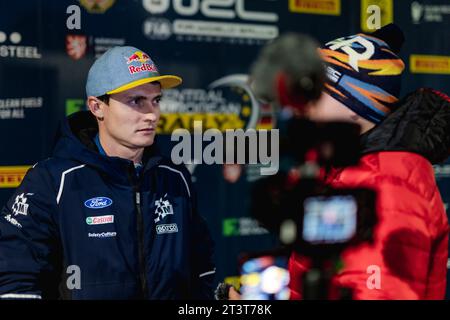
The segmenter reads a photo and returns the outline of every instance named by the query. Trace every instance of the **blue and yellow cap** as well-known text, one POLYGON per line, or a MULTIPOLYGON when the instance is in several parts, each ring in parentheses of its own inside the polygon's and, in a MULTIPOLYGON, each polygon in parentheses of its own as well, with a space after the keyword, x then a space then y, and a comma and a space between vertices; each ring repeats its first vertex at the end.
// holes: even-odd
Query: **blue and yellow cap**
POLYGON ((173 88, 181 84, 182 80, 180 77, 172 75, 160 75, 157 67, 148 54, 134 47, 126 46, 118 46, 110 49, 97 59, 89 70, 86 86, 86 92, 87 96, 101 96, 105 94, 112 94, 122 92, 146 83, 154 82, 158 81, 163 89, 173 88))

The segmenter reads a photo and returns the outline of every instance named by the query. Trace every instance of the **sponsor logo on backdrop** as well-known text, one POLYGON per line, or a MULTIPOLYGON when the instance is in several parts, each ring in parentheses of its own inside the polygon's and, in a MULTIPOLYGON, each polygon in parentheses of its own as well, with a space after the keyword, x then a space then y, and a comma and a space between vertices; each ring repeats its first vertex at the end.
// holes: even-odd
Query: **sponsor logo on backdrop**
POLYGON ((66 37, 66 52, 69 57, 75 60, 83 59, 87 54, 89 55, 93 54, 95 58, 99 57, 108 50, 113 47, 117 46, 121 46, 125 45, 125 38, 114 38, 100 37, 68 34, 66 37))
POLYGON ((434 22, 442 23, 444 19, 450 16, 450 4, 424 4, 418 1, 411 2, 411 18, 413 23, 416 24, 434 22))
POLYGON ((22 42, 22 34, 13 30, 9 35, 3 31, 0 30, 0 58, 8 58, 31 59, 40 59, 42 56, 36 46, 24 45, 20 45, 22 42))
POLYGON ((174 37, 179 41, 224 42, 240 44, 261 44, 278 36, 279 30, 276 24, 279 19, 278 14, 269 10, 277 7, 273 2, 260 0, 258 4, 263 4, 267 7, 266 11, 255 11, 249 8, 250 0, 192 0, 188 2, 184 2, 177 0, 142 0, 143 7, 151 16, 143 22, 143 34, 151 40, 164 40, 174 37), (175 11, 176 18, 171 21, 166 18, 167 11, 175 11))
POLYGON ((314 14, 329 15, 341 15, 341 0, 289 0, 289 9, 291 12, 298 13, 314 14))
POLYGON ((450 74, 450 56, 423 55, 410 55, 410 71, 413 73, 418 73, 439 74, 450 74))
MULTIPOLYGON (((186 129, 192 132, 194 131, 194 121, 202 121, 202 126, 204 130, 211 129, 217 129, 221 131, 228 129, 242 129, 255 128, 259 124, 260 108, 260 103, 256 100, 247 83, 248 75, 236 75, 225 76, 213 82, 208 87, 208 89, 177 89, 167 90, 161 104, 161 110, 162 114, 158 126, 158 132, 164 134, 170 134, 176 129, 186 129)), ((268 127, 266 118, 269 113, 266 110, 263 126, 268 127)))
MULTIPOLYGON (((162 115, 158 124, 158 133, 166 134, 170 134, 176 129, 183 128, 193 132, 194 125, 194 121, 201 121, 205 130, 213 128, 223 131, 227 129, 240 128, 245 128, 248 117, 251 112, 251 105, 245 105, 246 95, 242 96, 243 101, 239 101, 238 98, 233 99, 225 97, 226 93, 222 90, 218 89, 187 89, 175 89, 165 92, 165 96, 161 104, 162 115)), ((231 94, 239 95, 235 90, 231 89, 231 94)))
POLYGON ((4 166, 0 167, 0 188, 15 188, 19 186, 23 179, 26 173, 31 166, 4 166))
POLYGON ((363 32, 372 32, 390 23, 392 23, 394 18, 393 13, 393 0, 361 0, 361 28, 363 32), (374 25, 377 25, 377 27, 373 28, 374 25))
POLYGON ((436 178, 449 178, 450 176, 450 164, 445 164, 443 165, 435 165, 433 166, 436 178))
POLYGON ((79 0, 79 2, 89 13, 100 14, 98 13, 103 13, 113 6, 115 2, 115 0, 79 0))
POLYGON ((170 38, 173 34, 172 27, 172 23, 168 19, 162 18, 158 18, 150 17, 145 20, 143 24, 143 32, 146 37, 151 40, 166 40, 170 38))
POLYGON ((70 57, 75 60, 78 60, 84 57, 87 51, 87 36, 81 35, 77 35, 70 34, 66 35, 66 52, 69 56, 70 57))
POLYGON ((249 165, 246 165, 245 169, 246 169, 245 173, 245 177, 247 182, 254 182, 264 177, 261 173, 262 168, 266 167, 265 166, 261 164, 253 164, 249 165))
POLYGON ((121 46, 125 45, 125 39, 123 38, 117 38, 97 37, 91 37, 90 42, 91 43, 92 42, 93 43, 94 53, 95 58, 99 57, 108 50, 113 47, 117 46, 121 46))
POLYGON ((35 109, 43 107, 43 97, 28 97, 26 98, 0 98, 0 120, 15 119, 26 119, 26 109, 35 109))
POLYGON ((86 101, 83 99, 66 99, 65 106, 66 116, 72 115, 71 114, 82 110, 86 110, 86 101))
POLYGON ((238 218, 229 218, 223 220, 223 237, 244 236, 250 236, 268 234, 268 230, 260 226, 258 222, 252 218, 244 217, 238 218))
MULTIPOLYGON (((235 130, 241 129, 246 131, 250 129, 263 130, 271 130, 274 125, 273 108, 267 104, 261 104, 255 97, 248 85, 248 75, 236 74, 221 78, 211 83, 207 89, 174 89, 165 91, 165 96, 161 103, 161 117, 156 131, 161 134, 171 134, 178 129, 185 129, 194 134, 194 124, 200 122, 201 126, 197 130, 204 132, 211 129, 216 129, 225 134, 228 129, 235 130)), ((258 170, 251 171, 260 178, 260 169, 267 165, 252 164, 247 166, 258 170)), ((193 174, 198 163, 186 163, 189 171, 193 174)))

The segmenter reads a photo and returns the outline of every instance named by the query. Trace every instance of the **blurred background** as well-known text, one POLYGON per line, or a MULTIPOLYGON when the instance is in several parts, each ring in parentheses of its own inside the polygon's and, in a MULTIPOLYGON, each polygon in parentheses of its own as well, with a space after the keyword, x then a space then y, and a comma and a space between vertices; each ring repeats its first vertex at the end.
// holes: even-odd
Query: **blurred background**
MULTIPOLYGON (((431 87, 450 94, 450 0, 444 0, 135 0, 31 0, 15 1, 1 0, 0 5, 0 205, 4 205, 22 179, 27 169, 35 163, 50 156, 59 121, 71 113, 85 109, 85 83, 88 70, 96 58, 111 47, 118 45, 132 45, 148 53, 159 67, 161 73, 180 75, 184 81, 181 87, 165 92, 157 142, 163 151, 170 155, 170 133, 177 128, 192 129, 194 120, 203 120, 203 128, 232 129, 270 129, 276 127, 277 116, 270 107, 256 101, 246 82, 249 69, 260 49, 266 42, 285 32, 292 31, 309 34, 322 43, 340 37, 358 33, 375 31, 373 25, 378 21, 382 26, 394 22, 404 30, 406 40, 400 55, 406 66, 403 77, 402 96, 419 87, 431 87), (379 22, 373 14, 372 4, 380 8, 379 22)), ((200 214, 206 219, 216 244, 217 280, 234 284, 238 282, 238 255, 243 252, 254 252, 272 248, 277 241, 249 215, 249 195, 251 184, 261 177, 259 166, 217 165, 203 165, 189 166, 197 190, 200 214)), ((446 207, 450 199, 450 163, 435 166, 436 176, 446 207)))

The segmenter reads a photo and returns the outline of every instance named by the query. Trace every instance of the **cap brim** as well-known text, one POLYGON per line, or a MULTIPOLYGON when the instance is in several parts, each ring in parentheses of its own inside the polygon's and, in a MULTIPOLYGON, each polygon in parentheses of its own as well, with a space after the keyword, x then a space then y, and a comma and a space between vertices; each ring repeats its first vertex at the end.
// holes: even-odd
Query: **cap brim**
POLYGON ((164 75, 162 76, 161 76, 146 78, 134 81, 110 91, 106 93, 109 94, 113 94, 125 91, 143 84, 154 82, 159 82, 161 85, 162 89, 168 89, 173 88, 181 84, 182 83, 182 79, 180 77, 172 75, 164 75))

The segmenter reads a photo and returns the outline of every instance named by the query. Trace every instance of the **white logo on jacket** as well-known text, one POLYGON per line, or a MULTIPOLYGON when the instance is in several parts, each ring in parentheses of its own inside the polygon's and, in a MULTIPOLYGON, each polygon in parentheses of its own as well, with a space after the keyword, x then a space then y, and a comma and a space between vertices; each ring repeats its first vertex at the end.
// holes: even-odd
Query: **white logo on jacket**
POLYGON ((165 224, 157 225, 156 228, 157 234, 178 233, 178 229, 177 224, 173 223, 174 224, 165 224))
POLYGON ((27 204, 27 198, 24 193, 21 194, 17 196, 16 196, 14 204, 12 206, 12 210, 15 216, 20 215, 18 214, 22 215, 27 216, 28 212, 29 204, 27 204))
POLYGON ((9 214, 5 216, 5 219, 10 223, 16 227, 21 228, 22 228, 22 226, 14 217, 13 218, 11 214, 9 214))
POLYGON ((157 223, 163 219, 168 215, 173 215, 173 209, 172 205, 167 198, 167 194, 166 194, 158 200, 155 201, 155 207, 156 205, 155 214, 157 216, 154 220, 155 223, 157 223))

